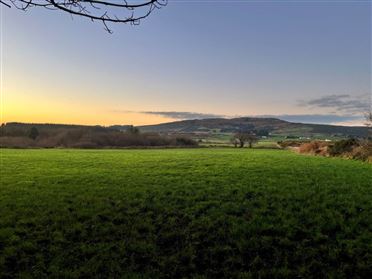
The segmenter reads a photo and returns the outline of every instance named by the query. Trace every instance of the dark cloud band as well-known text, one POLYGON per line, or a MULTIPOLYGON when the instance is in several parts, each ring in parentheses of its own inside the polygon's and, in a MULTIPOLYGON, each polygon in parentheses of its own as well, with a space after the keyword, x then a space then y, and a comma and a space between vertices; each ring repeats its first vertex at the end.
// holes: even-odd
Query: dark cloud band
POLYGON ((304 101, 299 101, 299 105, 308 107, 317 108, 326 108, 330 109, 339 113, 352 114, 358 114, 360 115, 366 112, 371 106, 370 101, 367 94, 362 95, 358 96, 353 96, 346 94, 341 95, 330 95, 310 100, 304 101))
POLYGON ((201 119, 216 118, 223 118, 227 115, 210 114, 203 113, 187 112, 167 111, 169 112, 162 111, 164 112, 150 111, 144 111, 140 113, 155 115, 161 116, 174 119, 183 120, 201 119))

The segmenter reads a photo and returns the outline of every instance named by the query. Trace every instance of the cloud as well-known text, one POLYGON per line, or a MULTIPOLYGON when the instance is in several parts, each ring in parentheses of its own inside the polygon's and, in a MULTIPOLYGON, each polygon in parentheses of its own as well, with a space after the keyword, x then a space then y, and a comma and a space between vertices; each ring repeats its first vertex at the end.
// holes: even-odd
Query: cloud
POLYGON ((137 111, 114 109, 116 110, 110 110, 111 113, 134 113, 145 114, 154 115, 180 120, 188 120, 199 119, 220 118, 225 118, 229 116, 217 114, 201 113, 193 112, 171 111, 137 111))
POLYGON ((189 112, 169 111, 143 111, 139 113, 147 114, 156 115, 174 119, 183 120, 202 119, 213 118, 217 118, 226 117, 225 115, 211 114, 203 113, 189 112))
POLYGON ((360 119, 348 121, 340 122, 330 123, 328 123, 332 125, 345 126, 365 126, 365 120, 362 118, 360 118, 360 119))
POLYGON ((367 94, 356 96, 352 96, 348 94, 343 94, 341 95, 329 95, 314 99, 305 101, 303 100, 299 101, 299 105, 314 108, 327 108, 337 113, 352 114, 357 114, 361 115, 362 114, 369 109, 370 105, 370 101, 367 94))
POLYGON ((262 117, 271 117, 280 119, 286 121, 298 123, 324 124, 334 124, 341 125, 341 123, 355 123, 354 125, 361 123, 363 121, 363 117, 355 115, 347 115, 325 114, 310 114, 292 115, 288 115, 284 114, 286 115, 269 115, 259 116, 262 117))

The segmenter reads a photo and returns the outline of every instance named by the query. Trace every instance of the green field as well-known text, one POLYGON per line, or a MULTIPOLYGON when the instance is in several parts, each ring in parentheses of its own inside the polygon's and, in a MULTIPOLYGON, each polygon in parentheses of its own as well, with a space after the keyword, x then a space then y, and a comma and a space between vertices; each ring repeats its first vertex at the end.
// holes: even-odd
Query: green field
POLYGON ((372 278, 372 164, 334 158, 304 156, 280 150, 218 149, 197 149, 139 150, 1 150, 0 223, 0 278, 304 278, 372 278))

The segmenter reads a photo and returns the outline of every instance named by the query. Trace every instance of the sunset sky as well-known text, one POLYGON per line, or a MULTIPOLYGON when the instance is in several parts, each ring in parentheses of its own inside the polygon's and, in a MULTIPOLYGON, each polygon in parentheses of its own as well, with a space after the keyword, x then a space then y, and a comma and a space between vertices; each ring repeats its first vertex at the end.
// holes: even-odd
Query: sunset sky
POLYGON ((169 0, 168 6, 156 11, 138 26, 124 25, 111 25, 114 34, 108 34, 100 23, 95 23, 59 12, 35 8, 26 12, 1 6, 2 122, 36 122, 107 125, 114 124, 150 124, 176 120, 209 117, 262 116, 274 116, 293 121, 320 123, 361 124, 361 116, 368 108, 371 96, 371 1, 207 1, 203 0, 193 1, 169 0))

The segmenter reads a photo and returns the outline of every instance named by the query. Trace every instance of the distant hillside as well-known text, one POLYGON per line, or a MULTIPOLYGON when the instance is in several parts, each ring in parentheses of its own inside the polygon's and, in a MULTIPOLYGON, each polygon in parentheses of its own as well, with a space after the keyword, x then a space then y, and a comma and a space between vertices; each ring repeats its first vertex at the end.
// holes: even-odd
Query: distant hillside
POLYGON ((279 135, 306 136, 345 136, 364 137, 367 133, 367 127, 355 127, 328 125, 293 123, 273 118, 256 118, 244 117, 242 118, 225 119, 223 118, 205 119, 199 120, 187 120, 153 125, 139 126, 140 130, 146 132, 177 133, 190 133, 194 134, 211 133, 232 133, 243 130, 267 131, 271 134, 279 135))

